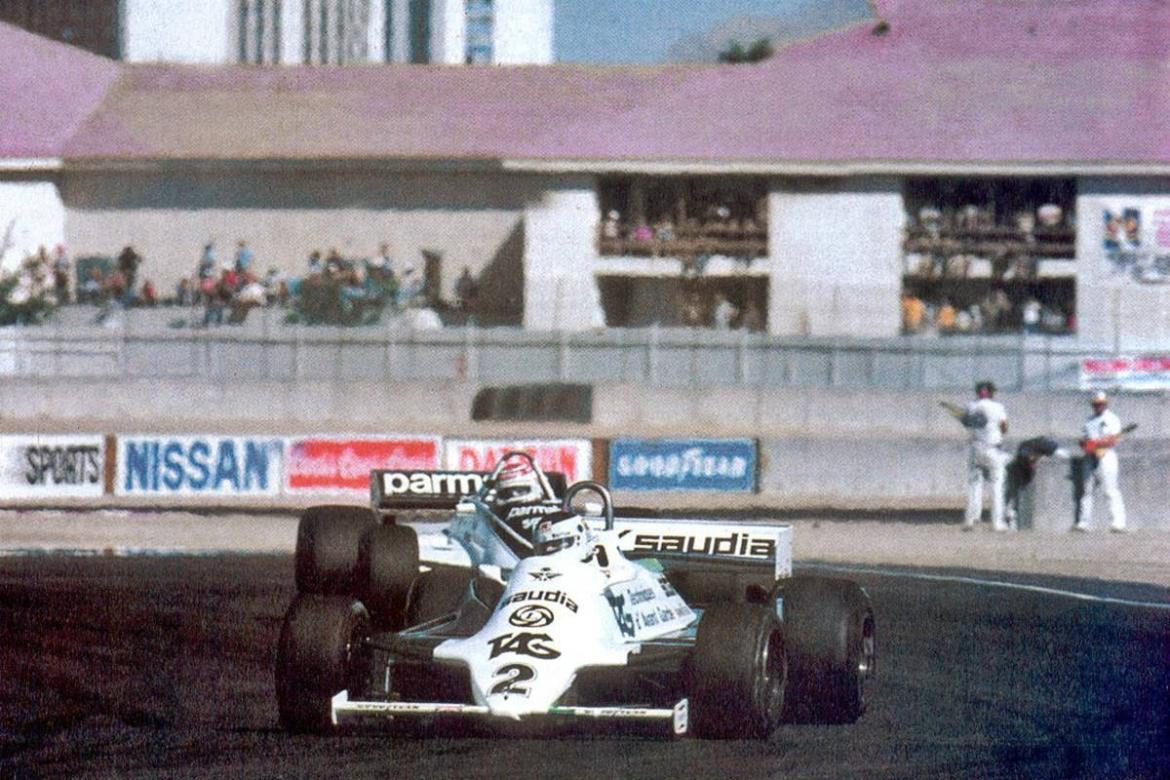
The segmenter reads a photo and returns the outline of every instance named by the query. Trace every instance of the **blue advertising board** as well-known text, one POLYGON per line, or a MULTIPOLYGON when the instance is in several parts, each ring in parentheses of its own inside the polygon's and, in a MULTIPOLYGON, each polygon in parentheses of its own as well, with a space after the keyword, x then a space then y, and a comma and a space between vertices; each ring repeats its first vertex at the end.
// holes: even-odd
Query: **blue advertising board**
POLYGON ((278 495, 282 486, 282 443, 280 439, 267 437, 146 435, 142 436, 119 436, 117 446, 117 477, 114 490, 117 495, 278 495))
POLYGON ((615 490, 648 491, 686 490, 691 491, 750 492, 756 491, 757 473, 757 442, 752 439, 616 439, 611 442, 609 464, 609 486, 615 490))

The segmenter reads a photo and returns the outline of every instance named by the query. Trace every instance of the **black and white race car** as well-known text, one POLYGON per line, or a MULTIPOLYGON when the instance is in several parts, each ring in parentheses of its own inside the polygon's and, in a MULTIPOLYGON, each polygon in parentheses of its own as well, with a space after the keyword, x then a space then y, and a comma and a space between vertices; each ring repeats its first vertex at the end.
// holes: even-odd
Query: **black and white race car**
POLYGON ((361 721, 447 716, 502 722, 539 722, 578 718, 661 722, 671 733, 716 737, 768 737, 783 720, 852 723, 866 710, 866 687, 875 669, 875 619, 868 597, 856 584, 840 579, 792 576, 790 526, 616 516, 607 488, 592 481, 566 488, 560 475, 544 474, 524 453, 509 453, 492 473, 379 471, 372 474, 373 507, 325 506, 306 510, 299 525, 296 554, 297 594, 284 619, 277 653, 276 690, 281 723, 288 731, 323 731, 361 721), (424 507, 453 512, 438 531, 399 523, 390 512, 424 507), (507 488, 525 480, 538 486, 513 502, 507 488))

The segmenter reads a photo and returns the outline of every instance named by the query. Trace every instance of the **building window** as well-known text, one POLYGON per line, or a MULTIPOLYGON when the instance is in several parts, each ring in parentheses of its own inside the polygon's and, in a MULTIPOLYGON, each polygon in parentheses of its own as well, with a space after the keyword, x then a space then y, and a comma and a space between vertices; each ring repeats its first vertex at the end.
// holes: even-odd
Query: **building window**
POLYGON ((471 64, 487 64, 493 62, 493 50, 494 14, 492 0, 466 0, 466 63, 471 64))
POLYGON ((1054 178, 1024 179, 931 177, 910 179, 905 183, 903 196, 907 211, 904 250, 902 313, 905 333, 951 334, 1029 331, 1056 334, 1075 332, 1075 281, 1076 185, 1073 179, 1054 178))
POLYGON ((599 230, 599 247, 601 255, 675 257, 700 263, 705 256, 720 255, 751 259, 767 254, 767 188, 765 180, 753 177, 734 178, 716 177, 613 177, 600 180, 599 191, 602 220, 599 230))
POLYGON ((430 61, 431 7, 431 0, 409 0, 409 33, 410 63, 426 63, 430 61))

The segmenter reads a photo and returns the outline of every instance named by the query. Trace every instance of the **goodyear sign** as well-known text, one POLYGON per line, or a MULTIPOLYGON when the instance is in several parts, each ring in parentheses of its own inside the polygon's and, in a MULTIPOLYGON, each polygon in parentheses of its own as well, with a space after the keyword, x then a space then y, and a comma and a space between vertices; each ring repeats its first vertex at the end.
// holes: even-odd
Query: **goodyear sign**
POLYGON ((693 491, 754 492, 757 488, 757 447, 754 439, 617 439, 610 442, 609 485, 616 490, 651 491, 688 490, 693 491))

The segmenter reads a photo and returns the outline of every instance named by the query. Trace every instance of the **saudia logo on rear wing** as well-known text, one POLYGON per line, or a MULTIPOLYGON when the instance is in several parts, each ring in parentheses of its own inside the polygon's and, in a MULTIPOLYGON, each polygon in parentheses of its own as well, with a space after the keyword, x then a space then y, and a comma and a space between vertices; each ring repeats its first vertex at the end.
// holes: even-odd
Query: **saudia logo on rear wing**
POLYGON ((371 491, 374 505, 386 507, 454 508, 461 500, 479 491, 489 474, 485 472, 445 471, 390 471, 371 471, 371 491))
POLYGON ((732 558, 771 564, 775 569, 777 576, 787 576, 791 571, 791 535, 788 527, 661 520, 648 521, 619 518, 616 523, 620 548, 631 557, 652 557, 656 555, 676 555, 699 558, 732 558))

